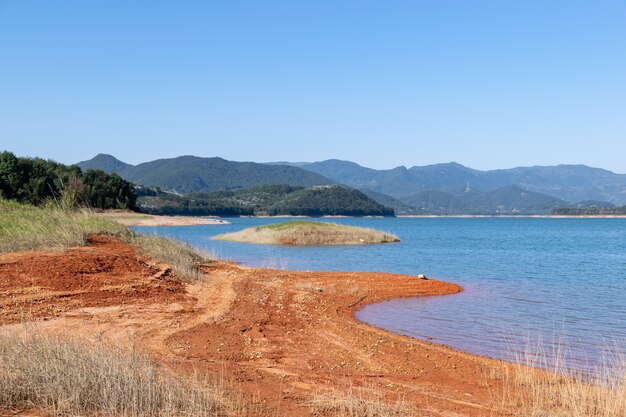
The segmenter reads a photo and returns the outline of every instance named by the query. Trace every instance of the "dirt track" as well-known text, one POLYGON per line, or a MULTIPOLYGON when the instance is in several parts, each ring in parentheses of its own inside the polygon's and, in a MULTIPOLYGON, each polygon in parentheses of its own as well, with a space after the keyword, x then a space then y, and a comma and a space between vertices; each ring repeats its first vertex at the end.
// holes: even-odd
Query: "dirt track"
POLYGON ((497 376, 504 364, 376 329, 353 319, 353 311, 365 303, 402 296, 442 295, 462 290, 454 284, 393 274, 301 272, 248 268, 221 262, 205 266, 206 279, 195 285, 182 284, 170 274, 167 266, 138 256, 131 246, 104 238, 94 238, 87 247, 70 249, 65 252, 3 254, 0 261, 0 331, 21 331, 23 321, 36 321, 44 331, 66 332, 123 343, 132 341, 167 366, 199 369, 223 374, 228 381, 263 403, 268 415, 301 416, 310 415, 306 403, 313 394, 332 388, 340 391, 352 386, 365 386, 393 401, 399 397, 423 410, 424 416, 492 416, 498 392, 497 376))

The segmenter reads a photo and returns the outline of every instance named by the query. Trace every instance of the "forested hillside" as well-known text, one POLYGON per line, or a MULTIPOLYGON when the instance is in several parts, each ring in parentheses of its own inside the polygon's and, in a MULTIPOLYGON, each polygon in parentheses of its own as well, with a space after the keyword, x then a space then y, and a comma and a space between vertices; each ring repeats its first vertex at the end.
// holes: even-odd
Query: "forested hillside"
POLYGON ((378 203, 358 191, 338 186, 319 186, 308 188, 283 185, 268 185, 244 190, 195 193, 181 196, 143 188, 138 190, 139 195, 138 204, 142 212, 153 214, 184 215, 212 215, 227 216, 250 215, 302 215, 311 216, 334 215, 361 216, 394 216, 393 210, 378 203))

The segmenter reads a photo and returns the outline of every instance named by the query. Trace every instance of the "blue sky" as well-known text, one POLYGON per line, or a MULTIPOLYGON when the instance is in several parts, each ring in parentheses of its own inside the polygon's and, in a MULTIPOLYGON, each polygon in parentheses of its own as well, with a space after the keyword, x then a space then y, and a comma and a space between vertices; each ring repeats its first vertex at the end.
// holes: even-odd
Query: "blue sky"
POLYGON ((423 1, 271 1, 196 1, 120 0, 68 1, 0 0, 0 147, 22 155, 45 157, 68 163, 87 159, 103 151, 131 163, 186 154, 256 161, 348 159, 376 169, 454 161, 479 169, 578 162, 626 173, 626 39, 626 2, 617 0, 423 1))

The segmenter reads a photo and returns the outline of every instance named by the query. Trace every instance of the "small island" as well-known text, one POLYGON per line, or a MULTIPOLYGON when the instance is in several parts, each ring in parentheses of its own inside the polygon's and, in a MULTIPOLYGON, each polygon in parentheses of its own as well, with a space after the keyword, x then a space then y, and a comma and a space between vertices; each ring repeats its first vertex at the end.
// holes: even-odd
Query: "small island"
POLYGON ((238 232, 221 234, 211 238, 215 240, 224 240, 248 243, 303 246, 348 245, 357 245, 399 242, 398 237, 378 230, 358 227, 341 225, 333 223, 312 221, 298 220, 249 228, 238 232))

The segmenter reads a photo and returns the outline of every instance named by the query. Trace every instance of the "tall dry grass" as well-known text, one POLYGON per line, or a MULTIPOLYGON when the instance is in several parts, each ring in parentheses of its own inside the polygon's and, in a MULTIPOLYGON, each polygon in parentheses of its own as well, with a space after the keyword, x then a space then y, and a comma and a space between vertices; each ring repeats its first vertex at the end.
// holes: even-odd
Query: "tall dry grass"
POLYGON ((399 242, 398 236, 372 229, 341 225, 333 223, 305 221, 299 220, 282 223, 250 228, 237 232, 218 235, 212 239, 235 241, 248 243, 308 246, 345 245, 354 245, 399 242))
POLYGON ((0 408, 35 408, 57 415, 96 415, 121 417, 184 416, 245 416, 254 411, 254 405, 246 404, 238 395, 230 395, 219 381, 202 380, 196 376, 188 377, 174 375, 156 366, 149 358, 134 351, 108 347, 100 344, 92 348, 74 340, 45 336, 30 332, 30 336, 20 337, 0 335, 0 408))
POLYGON ((286 270, 290 269, 289 266, 289 262, 284 258, 277 256, 273 256, 271 257, 265 258, 261 264, 261 268, 271 269, 278 270, 286 270))
POLYGON ((527 343, 517 356, 516 363, 513 369, 505 372, 501 405, 501 410, 509 415, 528 417, 626 417, 626 356, 622 355, 623 350, 617 345, 610 349, 615 353, 607 357, 597 366, 584 371, 571 369, 567 364, 567 347, 559 346, 547 354, 541 342, 527 343))
POLYGON ((199 254, 194 248, 187 244, 154 235, 133 234, 130 242, 137 247, 140 253, 145 256, 162 261, 170 265, 177 276, 188 282, 196 282, 203 278, 203 273, 199 268, 200 264, 209 262, 208 258, 199 254))
POLYGON ((351 388, 344 392, 333 390, 317 393, 309 403, 311 415, 318 417, 326 416, 339 417, 415 417, 420 416, 418 411, 406 404, 403 400, 399 399, 393 402, 387 402, 378 394, 373 389, 363 388, 351 388))

